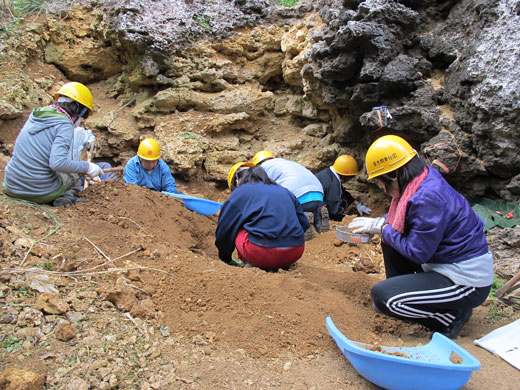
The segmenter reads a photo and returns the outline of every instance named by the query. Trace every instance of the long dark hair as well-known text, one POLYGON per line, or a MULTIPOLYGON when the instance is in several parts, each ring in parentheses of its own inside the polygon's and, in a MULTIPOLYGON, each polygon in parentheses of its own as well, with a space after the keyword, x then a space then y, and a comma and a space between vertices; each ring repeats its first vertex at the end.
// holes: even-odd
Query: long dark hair
POLYGON ((407 163, 401 167, 396 170, 380 176, 379 179, 383 181, 389 189, 392 181, 397 177, 397 181, 400 193, 402 194, 405 189, 410 182, 416 177, 422 173, 424 169, 427 165, 425 161, 421 159, 417 154, 407 163))
POLYGON ((272 184, 276 184, 276 182, 270 179, 265 171, 262 167, 257 165, 248 169, 243 170, 239 172, 237 176, 239 180, 239 185, 249 183, 255 183, 272 184))
POLYGON ((55 104, 64 110, 72 117, 80 117, 87 118, 89 114, 89 111, 87 107, 78 102, 74 101, 66 102, 62 101, 60 102, 56 102, 55 104))

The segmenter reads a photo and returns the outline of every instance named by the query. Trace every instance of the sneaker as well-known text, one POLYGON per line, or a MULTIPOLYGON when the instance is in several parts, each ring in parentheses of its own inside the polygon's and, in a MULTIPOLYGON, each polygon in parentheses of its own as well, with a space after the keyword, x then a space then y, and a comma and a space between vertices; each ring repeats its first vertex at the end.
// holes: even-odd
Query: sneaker
POLYGON ((463 327, 469 320, 472 314, 472 309, 461 309, 452 323, 447 327, 445 331, 439 332, 450 339, 456 339, 459 335, 463 327))
POLYGON ((313 229, 312 225, 305 231, 304 240, 307 241, 308 241, 312 239, 314 235, 313 229))
POLYGON ((72 205, 78 203, 83 202, 87 202, 87 200, 83 198, 77 197, 71 196, 73 195, 64 194, 64 195, 55 199, 51 204, 55 207, 64 207, 72 205))
POLYGON ((321 233, 326 232, 330 230, 330 223, 328 211, 327 207, 322 207, 320 211, 321 217, 321 224, 319 232, 321 233))
POLYGON ((309 221, 310 224, 312 225, 314 222, 314 216, 312 212, 304 212, 304 213, 307 217, 309 221))
POLYGON ((310 224, 309 228, 305 231, 304 241, 308 241, 312 239, 314 234, 313 229, 314 217, 312 212, 304 212, 308 219, 310 224))

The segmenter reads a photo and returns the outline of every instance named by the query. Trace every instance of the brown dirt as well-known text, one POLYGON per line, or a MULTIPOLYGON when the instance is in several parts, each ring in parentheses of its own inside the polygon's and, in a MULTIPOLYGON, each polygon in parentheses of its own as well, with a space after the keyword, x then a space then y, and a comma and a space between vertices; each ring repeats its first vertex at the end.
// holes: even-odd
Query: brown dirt
MULTIPOLYGON (((431 335, 424 328, 379 315, 371 310, 370 287, 382 278, 381 254, 377 238, 367 245, 343 244, 335 238, 335 227, 307 242, 304 256, 289 270, 275 273, 229 266, 218 260, 214 240, 217 216, 204 216, 188 211, 179 200, 135 186, 126 186, 119 182, 104 182, 88 188, 83 195, 89 201, 70 208, 50 209, 62 224, 57 232, 34 247, 21 268, 37 267, 59 271, 86 270, 98 266, 99 274, 87 275, 86 271, 63 279, 63 289, 80 286, 97 294, 98 299, 112 302, 118 309, 115 314, 101 311, 92 317, 91 328, 105 327, 111 316, 130 314, 129 318, 169 330, 176 344, 159 344, 160 362, 151 358, 145 369, 161 379, 160 369, 167 362, 175 362, 176 388, 336 389, 341 388, 371 389, 375 387, 358 375, 336 346, 325 328, 325 318, 330 315, 338 328, 350 339, 380 345, 409 346, 427 343, 431 335)), ((458 342, 482 362, 482 369, 471 377, 467 389, 516 388, 517 371, 499 358, 473 345, 472 341, 519 316, 509 312, 500 312, 502 320, 492 323, 490 314, 497 314, 497 307, 491 304, 477 309, 458 342)), ((18 268, 27 250, 18 239, 22 237, 43 237, 56 226, 54 220, 40 210, 10 200, 1 196, 2 253, 4 270, 18 268)), ((51 377, 61 367, 58 360, 40 358, 46 349, 36 343, 21 362, 17 355, 3 353, 2 369, 12 364, 35 368, 51 377)), ((180 190, 222 201, 229 195, 225 192, 215 193, 206 186, 189 187, 186 183, 180 190)), ((55 340, 52 353, 78 353, 81 343, 75 346, 55 340)), ((17 273, 12 273, 6 285, 15 290, 17 273)), ((17 302, 34 308, 34 298, 17 302)), ((140 387, 123 386, 119 388, 147 388, 142 379, 140 387)), ((117 327, 110 332, 118 335, 117 327)), ((88 314, 93 309, 82 308, 88 314)))

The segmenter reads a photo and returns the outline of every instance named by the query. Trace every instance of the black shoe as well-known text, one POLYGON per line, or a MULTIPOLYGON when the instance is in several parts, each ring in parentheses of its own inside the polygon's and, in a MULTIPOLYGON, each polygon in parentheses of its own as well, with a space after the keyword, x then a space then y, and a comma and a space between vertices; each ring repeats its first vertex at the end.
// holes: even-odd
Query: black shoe
POLYGON ((321 216, 319 212, 319 210, 314 216, 314 227, 315 227, 317 232, 320 233, 321 233, 322 225, 321 220, 321 216))
POLYGON ((330 224, 329 215, 327 207, 322 207, 320 211, 321 220, 321 224, 320 233, 329 231, 330 229, 330 224))
POLYGON ((304 241, 308 241, 313 239, 314 235, 313 229, 312 225, 305 231, 304 240, 304 241))
POLYGON ((313 226, 314 220, 314 216, 312 212, 305 212, 305 214, 307 217, 309 221, 310 225, 309 227, 305 232, 304 240, 307 241, 311 240, 313 238, 314 234, 312 224, 313 226))
POLYGON ((55 199, 51 204, 55 207, 63 207, 73 205, 80 202, 87 202, 87 200, 83 198, 77 197, 71 196, 73 195, 64 194, 64 195, 55 199))
POLYGON ((384 313, 378 309, 376 305, 374 304, 376 303, 372 303, 372 308, 376 313, 384 315, 384 313))
POLYGON ((461 309, 451 324, 447 327, 445 331, 439 332, 450 339, 456 339, 459 335, 463 327, 469 320, 472 315, 472 308, 468 309, 461 309))

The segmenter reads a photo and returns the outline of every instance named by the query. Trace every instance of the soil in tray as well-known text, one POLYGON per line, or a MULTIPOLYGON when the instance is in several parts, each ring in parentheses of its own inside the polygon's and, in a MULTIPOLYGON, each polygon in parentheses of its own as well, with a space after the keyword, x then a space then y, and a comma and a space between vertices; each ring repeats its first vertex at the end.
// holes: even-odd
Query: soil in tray
POLYGON ((378 352, 389 355, 397 356, 401 357, 408 358, 408 357, 405 353, 397 351, 386 351, 380 346, 376 345, 373 345, 369 346, 365 346, 365 349, 378 352))

